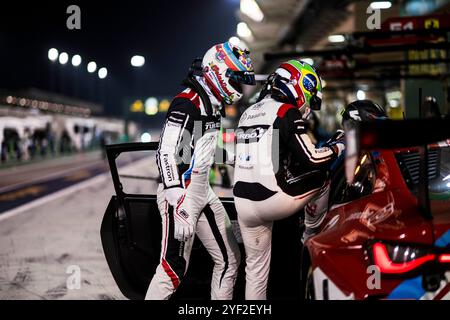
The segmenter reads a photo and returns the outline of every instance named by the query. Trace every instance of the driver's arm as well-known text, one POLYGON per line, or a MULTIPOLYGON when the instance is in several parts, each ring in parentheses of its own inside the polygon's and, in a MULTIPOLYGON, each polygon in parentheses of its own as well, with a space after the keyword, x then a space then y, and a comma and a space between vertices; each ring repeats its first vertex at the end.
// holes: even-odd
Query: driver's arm
POLYGON ((192 137, 192 133, 197 113, 196 107, 189 99, 179 98, 175 98, 172 102, 169 108, 161 135, 159 145, 156 156, 158 167, 161 177, 165 189, 176 187, 182 187, 182 180, 178 171, 178 166, 182 160, 179 156, 179 152, 184 148, 183 152, 190 152, 190 137, 192 137))
POLYGON ((279 121, 280 137, 285 143, 296 159, 314 168, 320 169, 324 168, 328 169, 331 164, 343 151, 343 145, 341 146, 326 147, 317 148, 312 142, 307 133, 306 127, 306 123, 302 118, 300 111, 297 108, 293 107, 287 110, 284 114, 279 114, 277 121, 279 121))

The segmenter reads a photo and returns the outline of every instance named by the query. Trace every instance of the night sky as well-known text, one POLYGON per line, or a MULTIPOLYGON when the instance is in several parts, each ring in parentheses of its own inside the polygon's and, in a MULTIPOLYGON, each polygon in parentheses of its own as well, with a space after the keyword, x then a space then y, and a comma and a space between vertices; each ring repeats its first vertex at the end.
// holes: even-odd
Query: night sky
POLYGON ((236 12, 239 6, 239 0, 200 0, 178 1, 163 0, 131 1, 38 1, 16 1, 12 3, 0 2, 0 89, 20 89, 33 87, 79 97, 83 99, 106 103, 106 113, 112 115, 120 115, 124 98, 137 94, 143 97, 154 96, 174 96, 180 89, 180 82, 184 77, 193 58, 200 56, 214 43, 225 41, 235 33, 237 21, 236 12), (48 49, 52 47, 72 54, 80 54, 83 59, 82 65, 76 69, 69 63, 62 67, 57 63, 51 64, 47 57, 48 49), (81 9, 81 30, 67 30, 66 25, 67 14, 66 9, 69 4, 78 4, 81 9), (108 78, 100 81, 96 74, 89 74, 86 69, 86 63, 91 60, 96 60, 98 67, 106 66, 108 70, 108 78), (130 64, 130 59, 135 54, 145 55, 146 63, 142 69, 134 69, 130 64))

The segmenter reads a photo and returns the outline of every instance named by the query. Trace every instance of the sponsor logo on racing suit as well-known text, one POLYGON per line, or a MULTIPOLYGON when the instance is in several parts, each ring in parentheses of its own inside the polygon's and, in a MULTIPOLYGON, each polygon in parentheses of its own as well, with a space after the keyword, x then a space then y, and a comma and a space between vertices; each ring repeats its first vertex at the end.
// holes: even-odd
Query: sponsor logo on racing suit
POLYGON ((269 126, 270 125, 258 125, 260 126, 248 127, 243 127, 237 130, 236 131, 237 142, 239 143, 243 143, 258 142, 268 130, 269 126))
POLYGON ((205 131, 213 129, 219 129, 221 124, 219 123, 221 122, 206 122, 205 125, 205 131))
POLYGON ((167 177, 168 180, 171 181, 173 180, 173 175, 172 168, 169 162, 169 155, 167 154, 163 154, 163 163, 166 171, 167 177))

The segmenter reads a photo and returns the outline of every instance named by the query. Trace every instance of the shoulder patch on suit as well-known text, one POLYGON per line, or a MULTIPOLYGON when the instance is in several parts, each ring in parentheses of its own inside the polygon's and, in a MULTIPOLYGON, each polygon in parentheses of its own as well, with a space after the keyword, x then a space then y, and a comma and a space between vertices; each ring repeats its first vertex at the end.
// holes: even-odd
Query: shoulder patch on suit
POLYGON ((284 118, 288 110, 293 109, 296 107, 290 104, 284 104, 280 106, 277 112, 277 116, 281 118, 284 118))

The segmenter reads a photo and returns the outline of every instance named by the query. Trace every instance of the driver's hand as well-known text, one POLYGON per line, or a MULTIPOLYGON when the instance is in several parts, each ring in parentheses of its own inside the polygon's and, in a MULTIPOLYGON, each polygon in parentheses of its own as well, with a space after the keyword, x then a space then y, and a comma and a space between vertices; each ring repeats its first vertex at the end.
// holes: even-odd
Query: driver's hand
POLYGON ((180 204, 174 211, 174 237, 178 240, 182 242, 186 241, 193 236, 194 230, 195 218, 187 212, 185 208, 180 204))
POLYGON ((169 204, 171 206, 176 207, 179 201, 182 197, 184 194, 184 189, 179 187, 175 187, 173 188, 165 189, 164 191, 165 199, 169 204))
POLYGON ((345 148, 345 134, 343 130, 337 130, 335 134, 327 141, 326 145, 331 148, 336 155, 339 156, 344 152, 345 148))

